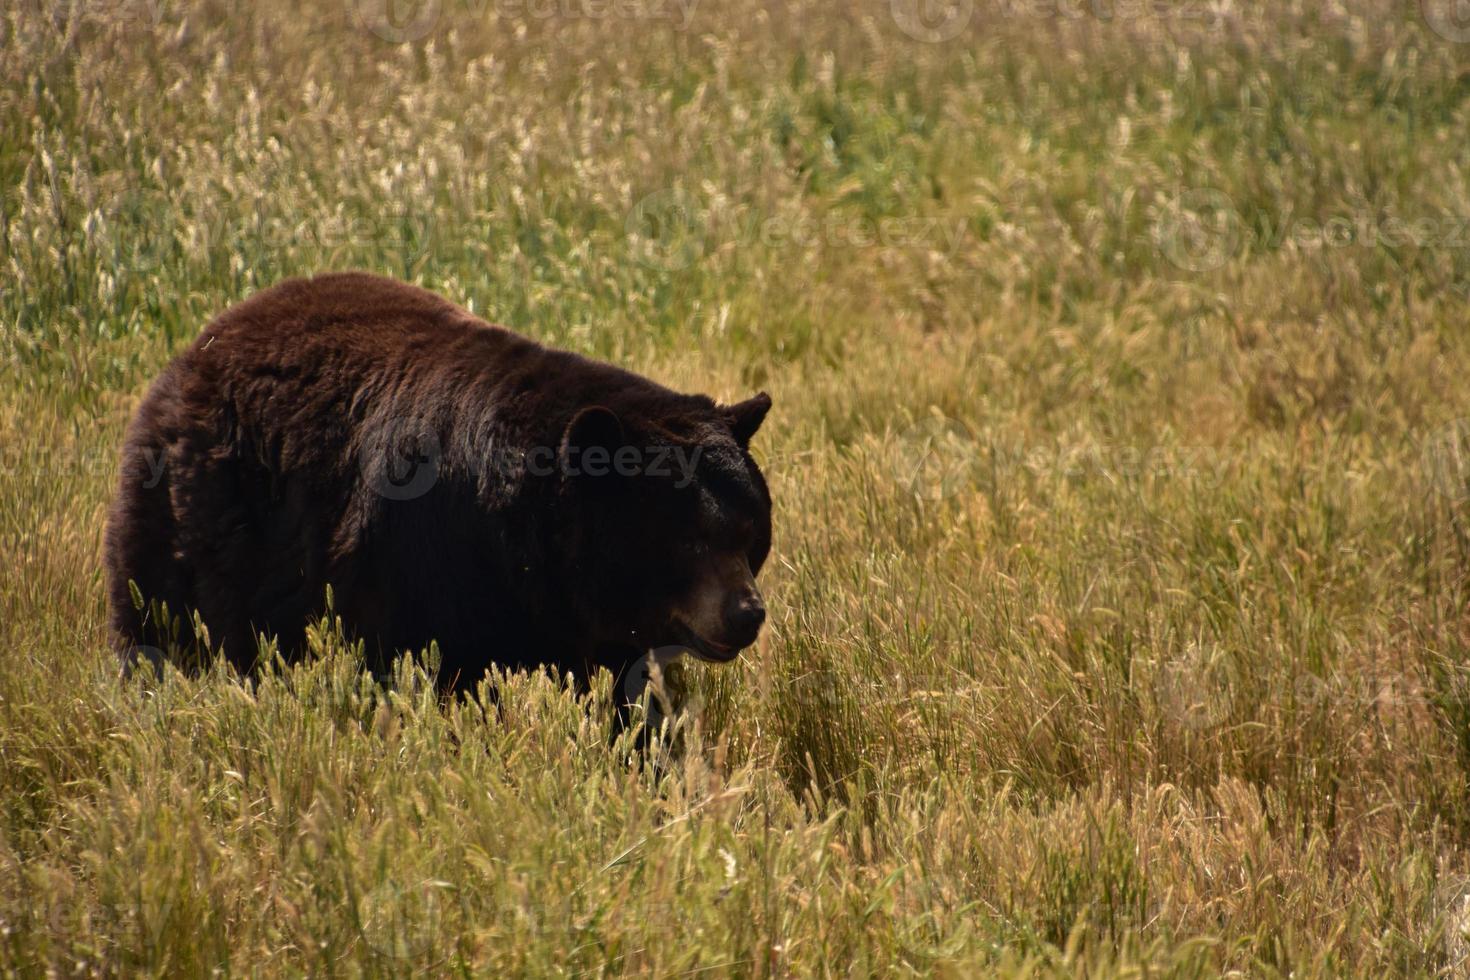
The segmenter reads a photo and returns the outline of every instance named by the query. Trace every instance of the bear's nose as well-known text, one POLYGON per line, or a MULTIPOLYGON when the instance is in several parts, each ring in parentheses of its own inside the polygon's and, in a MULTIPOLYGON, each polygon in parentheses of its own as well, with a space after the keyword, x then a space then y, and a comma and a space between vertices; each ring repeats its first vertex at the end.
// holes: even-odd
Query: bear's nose
POLYGON ((729 636, 739 646, 745 646, 754 641, 766 617, 766 609, 759 594, 746 596, 737 601, 727 614, 726 625, 729 636))

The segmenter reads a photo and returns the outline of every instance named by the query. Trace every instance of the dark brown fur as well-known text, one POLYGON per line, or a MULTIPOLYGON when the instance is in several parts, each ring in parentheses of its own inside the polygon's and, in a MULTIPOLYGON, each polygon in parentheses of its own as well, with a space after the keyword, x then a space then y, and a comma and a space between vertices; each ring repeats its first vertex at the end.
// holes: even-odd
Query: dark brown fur
MULTIPOLYGON (((703 396, 678 394, 630 372, 541 345, 477 318, 434 294, 396 281, 350 273, 287 281, 237 304, 215 320, 157 379, 129 428, 105 546, 112 628, 125 648, 171 646, 157 610, 137 609, 131 591, 186 617, 197 610, 213 643, 242 672, 255 668, 257 633, 278 636, 288 656, 300 650, 304 625, 321 610, 328 585, 349 632, 364 639, 376 670, 396 652, 440 644, 443 687, 464 688, 494 664, 512 667, 547 665, 583 678, 594 664, 620 670, 649 647, 683 641, 675 612, 702 573, 702 554, 739 552, 753 577, 769 550, 770 497, 745 446, 770 404, 765 395, 726 408, 703 396), (514 462, 529 450, 566 454, 578 443, 700 449, 696 480, 684 487, 655 475, 602 477, 528 471, 514 462), (383 470, 406 449, 433 479, 399 486, 383 470)), ((730 646, 744 646, 755 634, 742 627, 730 646)))

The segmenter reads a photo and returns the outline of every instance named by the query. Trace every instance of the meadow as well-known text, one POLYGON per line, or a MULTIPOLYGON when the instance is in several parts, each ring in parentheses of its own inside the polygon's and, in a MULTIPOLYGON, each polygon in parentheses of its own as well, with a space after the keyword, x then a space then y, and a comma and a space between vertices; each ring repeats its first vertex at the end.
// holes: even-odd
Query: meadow
POLYGON ((219 0, 18 0, 0 16, 0 972, 17 975, 1295 976, 1465 975, 1470 957, 1470 29, 1452 2, 1039 0, 458 0, 224 3, 219 0), (311 632, 311 661, 246 688, 221 670, 144 685, 119 681, 105 629, 99 542, 126 420, 157 370, 221 308, 286 276, 353 267, 407 278, 525 334, 728 400, 766 388, 776 404, 755 445, 776 503, 767 631, 734 665, 679 670, 686 706, 658 766, 609 741, 605 698, 581 705, 547 677, 502 677, 499 712, 437 699, 422 667, 405 660, 388 685, 367 680, 328 616, 311 632))

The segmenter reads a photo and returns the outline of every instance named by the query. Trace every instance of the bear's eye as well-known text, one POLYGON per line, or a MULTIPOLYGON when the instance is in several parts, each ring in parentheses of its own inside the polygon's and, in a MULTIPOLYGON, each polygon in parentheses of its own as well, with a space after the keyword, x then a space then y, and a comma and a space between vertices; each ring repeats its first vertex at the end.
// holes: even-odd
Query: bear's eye
POLYGON ((742 546, 751 539, 754 533, 754 522, 749 518, 742 517, 734 520, 728 525, 727 530, 731 540, 738 545, 742 546))

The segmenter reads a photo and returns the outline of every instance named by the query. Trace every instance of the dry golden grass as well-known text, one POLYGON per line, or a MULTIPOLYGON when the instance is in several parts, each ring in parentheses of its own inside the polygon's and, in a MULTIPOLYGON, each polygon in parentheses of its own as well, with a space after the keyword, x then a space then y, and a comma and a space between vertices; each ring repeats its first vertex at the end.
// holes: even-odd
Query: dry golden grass
POLYGON ((372 4, 26 0, 0 14, 0 709, 0 970, 24 974, 549 974, 1459 975, 1470 949, 1470 143, 1470 50, 1440 0, 1207 5, 862 2, 597 5, 428 0, 376 22, 372 4), (328 628, 314 636, 319 659, 249 690, 218 674, 144 690, 120 684, 105 649, 98 549, 123 424, 151 375, 221 307, 287 275, 354 266, 410 278, 530 335, 725 398, 768 387, 777 405, 758 446, 777 502, 768 635, 728 670, 689 669, 682 751, 661 774, 606 746, 606 711, 579 706, 544 678, 504 678, 501 717, 436 702, 413 667, 375 688, 328 628))

